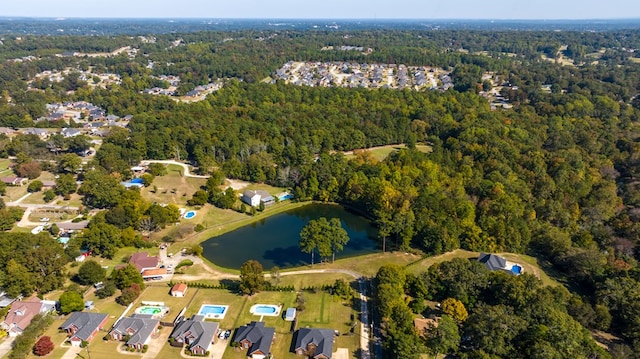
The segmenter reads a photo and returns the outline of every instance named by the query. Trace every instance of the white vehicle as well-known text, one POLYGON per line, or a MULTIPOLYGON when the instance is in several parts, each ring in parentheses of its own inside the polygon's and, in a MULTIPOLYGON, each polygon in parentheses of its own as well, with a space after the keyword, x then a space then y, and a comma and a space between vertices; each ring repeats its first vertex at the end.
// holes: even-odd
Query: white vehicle
POLYGON ((41 226, 38 226, 32 229, 31 233, 33 234, 37 234, 43 231, 44 230, 44 226, 40 225, 41 226))
POLYGON ((42 218, 41 217, 40 222, 49 222, 50 220, 50 218, 46 217, 42 218))

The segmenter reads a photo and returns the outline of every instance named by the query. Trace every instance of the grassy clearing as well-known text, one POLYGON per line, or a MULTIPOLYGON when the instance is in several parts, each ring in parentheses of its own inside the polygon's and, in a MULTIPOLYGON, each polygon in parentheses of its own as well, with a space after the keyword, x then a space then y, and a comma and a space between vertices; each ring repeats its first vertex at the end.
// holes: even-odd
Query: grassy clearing
POLYGON ((149 201, 160 203, 172 203, 181 206, 186 206, 186 203, 198 189, 206 183, 206 179, 194 178, 186 178, 182 176, 183 167, 175 165, 167 165, 168 174, 164 176, 160 176, 155 178, 151 186, 143 188, 141 191, 143 197, 149 201), (157 191, 153 192, 156 187, 157 191))
POLYGON ((419 260, 421 257, 417 255, 400 252, 388 252, 386 253, 377 253, 361 256, 336 260, 336 263, 328 263, 316 264, 312 267, 308 266, 296 269, 345 269, 354 271, 367 276, 375 276, 375 275, 380 267, 387 264, 396 264, 404 266, 419 260))
POLYGON ((23 185, 25 186, 7 186, 6 189, 5 198, 5 202, 15 201, 20 198, 26 194, 27 194, 27 185, 23 185))
MULTIPOLYGON (((378 161, 381 161, 388 157, 391 153, 395 152, 403 148, 407 148, 405 144, 400 144, 396 145, 389 145, 376 147, 368 149, 361 150, 367 152, 378 161)), ((428 153, 432 151, 431 146, 422 144, 419 144, 415 146, 417 150, 424 153, 428 153)), ((356 157, 353 151, 349 151, 344 153, 346 159, 351 159, 356 157)))
MULTIPOLYGON (((512 262, 522 265, 525 273, 532 273, 541 280, 543 285, 548 286, 557 286, 561 285, 558 281, 548 276, 541 268, 536 258, 522 254, 508 253, 497 253, 501 256, 512 262)), ((408 271, 415 274, 421 273, 427 270, 433 264, 449 261, 455 258, 474 259, 478 257, 479 252, 475 252, 459 249, 438 256, 430 257, 414 262, 407 267, 408 271)))
MULTIPOLYGON (((341 279, 350 282, 354 280, 354 278, 348 275, 339 273, 324 273, 320 274, 313 274, 299 275, 281 276, 279 284, 281 286, 293 286, 298 290, 299 290, 313 286, 317 286, 330 285, 334 284, 336 280, 341 279)), ((265 279, 275 285, 274 281, 269 274, 265 275, 265 279)))

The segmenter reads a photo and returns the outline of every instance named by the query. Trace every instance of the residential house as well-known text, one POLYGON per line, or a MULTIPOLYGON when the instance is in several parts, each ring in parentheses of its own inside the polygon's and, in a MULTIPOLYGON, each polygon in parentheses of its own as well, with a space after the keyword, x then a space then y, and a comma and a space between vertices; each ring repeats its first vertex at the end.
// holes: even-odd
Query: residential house
POLYGON ((260 202, 262 202, 266 205, 271 204, 275 201, 273 196, 264 190, 248 190, 243 193, 241 199, 242 201, 254 207, 260 206, 260 202))
POLYGON ((39 137, 39 138, 43 140, 49 137, 49 133, 47 129, 39 128, 27 128, 22 131, 23 134, 28 135, 35 135, 39 137))
POLYGON ((332 356, 333 343, 335 334, 334 330, 328 329, 306 328, 302 328, 297 331, 295 337, 294 352, 299 355, 304 355, 314 359, 330 359, 332 356))
POLYGON ((9 186, 22 186, 27 184, 28 180, 27 178, 18 177, 14 176, 9 176, 11 177, 4 177, 0 178, 0 180, 9 186))
POLYGON ((156 331, 160 322, 158 319, 153 319, 151 315, 135 314, 130 317, 123 318, 118 321, 109 334, 112 339, 120 341, 127 339, 125 344, 131 348, 141 350, 144 345, 148 344, 152 334, 156 331))
POLYGON ((478 258, 478 262, 484 264, 486 268, 492 271, 501 270, 513 275, 518 275, 522 273, 523 269, 520 265, 508 261, 504 258, 500 256, 493 254, 481 253, 478 258))
POLYGON ((206 322, 204 316, 200 315, 195 315, 190 319, 181 321, 176 326, 171 336, 176 342, 188 345, 189 350, 196 355, 205 355, 214 341, 218 332, 219 323, 215 322, 206 322))
POLYGON ((88 220, 83 220, 85 221, 75 222, 63 222, 57 223, 58 226, 61 231, 65 231, 66 232, 82 230, 88 226, 89 222, 88 220))
POLYGON ((137 252, 132 255, 129 260, 129 263, 136 267, 141 273, 147 270, 152 270, 157 268, 159 264, 159 260, 157 256, 149 256, 149 252, 137 252))
POLYGON ((83 312, 75 312, 58 328, 67 332, 69 336, 68 341, 74 346, 79 346, 84 342, 90 342, 95 336, 104 326, 109 318, 107 314, 83 312))
POLYGON ((38 314, 43 313, 50 309, 50 307, 44 305, 37 297, 34 297, 24 301, 17 301, 13 302, 6 316, 4 321, 0 324, 0 328, 8 332, 9 336, 13 337, 21 334, 24 330, 31 322, 34 317, 38 314))
POLYGON ((175 297, 184 297, 188 288, 187 284, 183 283, 177 283, 172 287, 171 291, 171 295, 175 297))
POLYGON ((241 348, 248 349, 247 356, 254 359, 263 359, 270 354, 270 350, 275 334, 275 329, 270 327, 265 327, 264 322, 257 322, 253 321, 249 324, 241 327, 236 330, 233 342, 239 344, 241 348))
POLYGON ((81 134, 82 134, 82 130, 75 128, 63 128, 61 132, 61 133, 65 138, 69 138, 77 136, 81 134))

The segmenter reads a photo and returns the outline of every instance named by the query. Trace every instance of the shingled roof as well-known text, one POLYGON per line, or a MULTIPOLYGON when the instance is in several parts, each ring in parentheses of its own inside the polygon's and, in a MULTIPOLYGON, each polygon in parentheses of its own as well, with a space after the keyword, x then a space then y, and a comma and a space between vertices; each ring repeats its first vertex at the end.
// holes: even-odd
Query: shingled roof
POLYGON ((334 331, 330 329, 302 328, 298 330, 294 346, 294 350, 297 354, 301 350, 304 354, 308 355, 312 358, 325 358, 330 359, 332 355, 333 347, 334 331), (315 347, 315 350, 311 353, 306 353, 310 347, 315 347))
POLYGON ((241 327, 236 330, 234 342, 240 343, 246 340, 250 343, 250 346, 247 355, 250 356, 259 351, 266 355, 270 353, 270 349, 275 333, 275 329, 270 327, 265 327, 263 322, 257 322, 253 321, 249 324, 241 327))

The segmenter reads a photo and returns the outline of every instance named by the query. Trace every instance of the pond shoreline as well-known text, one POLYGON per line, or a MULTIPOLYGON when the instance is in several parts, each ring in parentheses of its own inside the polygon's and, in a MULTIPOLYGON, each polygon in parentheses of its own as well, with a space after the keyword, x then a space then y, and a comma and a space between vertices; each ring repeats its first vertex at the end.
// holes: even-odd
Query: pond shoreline
POLYGON ((349 234, 350 240, 343 250, 336 253, 340 258, 351 257, 377 252, 377 230, 368 218, 364 217, 347 207, 333 203, 311 202, 305 202, 294 206, 284 206, 278 211, 273 211, 267 216, 260 216, 250 221, 238 221, 232 225, 218 226, 218 231, 200 234, 199 239, 204 251, 203 258, 208 262, 212 262, 217 267, 233 270, 237 270, 246 260, 255 259, 262 263, 265 268, 276 266, 285 269, 303 266, 310 261, 310 255, 302 252, 298 247, 299 233, 309 220, 322 217, 331 218, 340 218, 343 227, 349 234))

